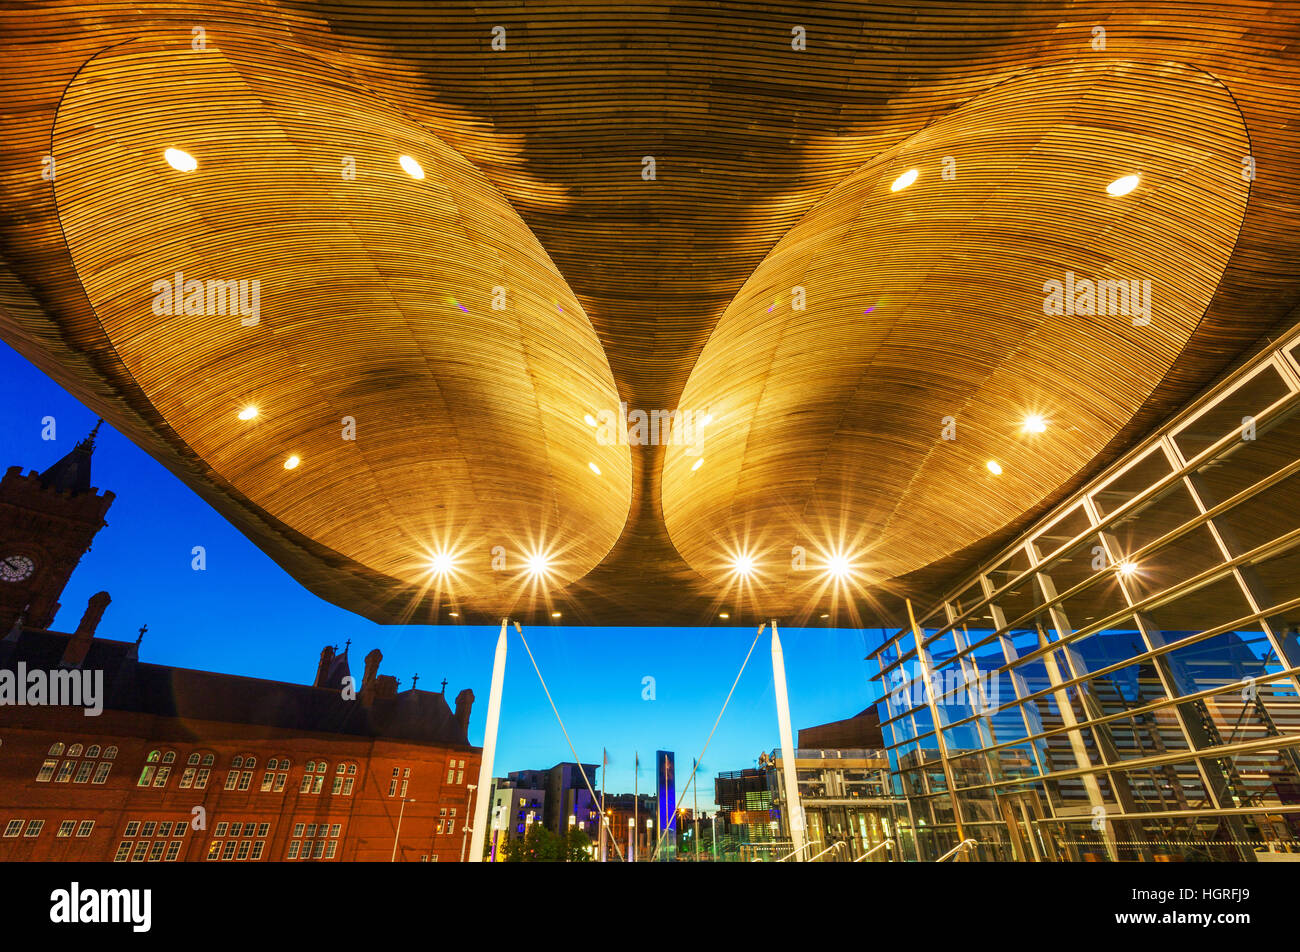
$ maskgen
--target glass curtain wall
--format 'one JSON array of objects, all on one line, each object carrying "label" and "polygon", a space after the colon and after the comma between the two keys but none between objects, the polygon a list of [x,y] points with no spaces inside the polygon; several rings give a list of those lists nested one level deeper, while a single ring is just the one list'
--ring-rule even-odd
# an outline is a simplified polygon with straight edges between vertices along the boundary
[{"label": "glass curtain wall", "polygon": [[1300,343],[1294,340],[1256,358],[917,617],[920,643],[910,626],[891,634],[873,656],[886,695],[879,705],[894,795],[907,798],[897,822],[906,857],[933,861],[969,838],[973,859],[1033,861],[1239,861],[1300,859],[1300,641]]}]

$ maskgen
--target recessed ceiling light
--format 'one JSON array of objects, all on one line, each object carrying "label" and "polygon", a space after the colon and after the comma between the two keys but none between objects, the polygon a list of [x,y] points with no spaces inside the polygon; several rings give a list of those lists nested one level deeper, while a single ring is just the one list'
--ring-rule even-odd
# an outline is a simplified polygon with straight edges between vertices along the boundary
[{"label": "recessed ceiling light", "polygon": [[918,169],[909,169],[897,177],[891,185],[891,191],[896,192],[906,188],[915,182],[919,175]]},{"label": "recessed ceiling light", "polygon": [[1046,427],[1046,422],[1041,415],[1030,415],[1025,418],[1023,422],[1023,428],[1025,432],[1032,433],[1041,433],[1045,431]]},{"label": "recessed ceiling light", "polygon": [[561,618],[562,613],[558,611],[554,611],[550,614],[552,618]]},{"label": "recessed ceiling light", "polygon": [[450,612],[449,613],[449,617],[456,618],[458,618],[460,613],[456,611],[452,611]]},{"label": "recessed ceiling light", "polygon": [[703,458],[701,457],[692,465],[691,470],[693,472],[697,470],[702,466],[703,462]]},{"label": "recessed ceiling light", "polygon": [[703,418],[701,422],[704,425],[712,424],[713,418],[712,414],[706,414]]},{"label": "recessed ceiling light", "polygon": [[593,462],[589,462],[589,467],[597,476],[601,475],[601,471],[597,465],[597,464]]},{"label": "recessed ceiling light", "polygon": [[827,619],[830,617],[828,613],[824,613],[820,615],[821,620],[822,619]]},{"label": "recessed ceiling light", "polygon": [[419,163],[413,158],[406,155],[401,155],[398,160],[401,167],[405,171],[414,179],[421,180],[425,179],[425,174]]},{"label": "recessed ceiling light", "polygon": [[837,554],[832,556],[828,561],[827,567],[827,571],[831,574],[840,579],[847,578],[851,573],[851,566],[849,561],[845,556]]},{"label": "recessed ceiling light", "polygon": [[1131,174],[1120,178],[1113,181],[1106,186],[1106,190],[1109,195],[1116,197],[1122,196],[1130,193],[1136,188],[1140,181],[1140,175],[1136,174]]},{"label": "recessed ceiling light", "polygon": [[300,463],[300,458],[296,455],[290,455],[283,465],[286,470],[292,470],[298,467]]},{"label": "recessed ceiling light", "polygon": [[249,406],[245,408],[237,414],[239,420],[246,421],[250,420],[258,416],[258,408]]},{"label": "recessed ceiling light", "polygon": [[990,473],[996,476],[1002,474],[1003,470],[1000,464],[994,460],[990,460],[986,463],[986,467]]},{"label": "recessed ceiling light", "polygon": [[164,153],[165,160],[170,166],[176,170],[184,172],[189,172],[194,171],[197,167],[197,160],[191,155],[181,150],[173,148],[168,148]]},{"label": "recessed ceiling light", "polygon": [[454,560],[450,554],[445,552],[439,552],[434,555],[430,562],[430,569],[435,573],[441,575],[445,575],[451,572],[454,568]]},{"label": "recessed ceiling light", "polygon": [[526,564],[529,573],[534,576],[541,576],[546,574],[549,569],[549,560],[544,553],[535,553],[527,557]]},{"label": "recessed ceiling light", "polygon": [[1122,560],[1117,566],[1119,573],[1126,577],[1134,575],[1138,570],[1137,564],[1127,560]]},{"label": "recessed ceiling light", "polygon": [[749,576],[753,572],[755,567],[753,558],[746,554],[741,554],[734,558],[732,565],[733,570],[738,574],[742,576]]},{"label": "recessed ceiling light", "polygon": [[721,619],[729,619],[730,615],[726,612],[720,612],[718,617]]},{"label": "recessed ceiling light", "polygon": [[584,421],[590,426],[597,426],[597,420],[589,413],[584,416]]}]

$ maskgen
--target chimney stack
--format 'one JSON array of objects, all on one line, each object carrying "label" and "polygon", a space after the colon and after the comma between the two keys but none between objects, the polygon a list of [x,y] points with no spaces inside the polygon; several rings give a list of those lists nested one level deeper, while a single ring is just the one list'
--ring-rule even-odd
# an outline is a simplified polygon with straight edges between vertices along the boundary
[{"label": "chimney stack", "polygon": [[455,718],[462,730],[468,732],[468,728],[471,710],[475,699],[474,693],[470,689],[466,688],[459,693],[456,698]]},{"label": "chimney stack", "polygon": [[321,653],[317,672],[313,686],[318,688],[326,686],[326,680],[335,657],[334,647],[328,645],[323,648]]},{"label": "chimney stack", "polygon": [[377,648],[371,650],[364,658],[364,671],[360,691],[360,698],[364,704],[369,705],[378,695],[379,680],[378,669],[383,657],[381,651]]},{"label": "chimney stack", "polygon": [[75,631],[67,643],[60,663],[61,667],[80,667],[84,661],[92,644],[95,632],[104,612],[111,601],[109,594],[101,591],[90,597],[86,610]]}]

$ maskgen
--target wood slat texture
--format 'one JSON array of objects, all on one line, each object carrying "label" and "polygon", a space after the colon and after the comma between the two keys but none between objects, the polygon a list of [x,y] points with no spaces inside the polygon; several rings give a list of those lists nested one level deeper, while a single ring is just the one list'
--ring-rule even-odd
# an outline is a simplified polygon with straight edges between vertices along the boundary
[{"label": "wood slat texture", "polygon": [[[416,538],[465,529],[477,565],[461,622],[508,609],[523,619],[610,624],[687,624],[789,611],[840,623],[891,615],[899,593],[930,591],[1062,497],[1289,317],[1300,299],[1294,265],[1300,251],[1298,14],[1289,3],[927,3],[911,5],[648,4],[82,3],[57,1],[0,8],[0,335],[175,472],[313,592],[383,622],[447,617],[402,565]],[[1015,150],[999,126],[1043,118],[996,98],[1018,76],[1028,96],[1051,69],[1075,80],[1091,123],[1166,172],[1197,170],[1137,200],[1163,224],[1159,235],[1128,217],[1113,231],[1064,228],[1059,246],[1028,202],[1049,186],[972,183],[1001,214],[990,220],[975,203],[919,232],[902,216],[866,217],[875,237],[807,234],[813,273],[848,298],[866,272],[828,257],[857,251],[944,261],[954,280],[934,285],[896,261],[926,311],[912,338],[863,340],[881,325],[852,326],[840,314],[812,309],[784,337],[779,361],[763,354],[698,396],[722,363],[705,346],[730,334],[728,306],[816,205],[913,148],[941,157],[940,135],[961,146],[958,170],[1011,171]],[[774,598],[741,602],[714,570],[705,536],[748,531],[789,549],[764,507],[798,511],[813,533],[844,530],[888,556],[877,587],[836,605]],[[262,312],[282,330],[255,346],[236,333],[188,342],[139,325],[139,278],[185,254],[198,270],[263,263],[301,297]],[[740,400],[768,434],[716,456],[707,436],[700,480],[722,480],[697,498],[674,484],[677,447],[631,447],[601,463],[603,481],[580,479],[602,448],[573,423],[576,404],[614,398],[648,410]],[[1100,338],[1025,325],[1023,288],[1046,273],[1125,264],[1145,240],[1151,271],[1179,290],[1154,337],[1119,329]],[[1025,397],[1013,377],[1050,399],[1048,437],[1079,431],[1042,456],[1026,455],[988,499],[926,448],[937,436],[931,411],[966,386],[985,409],[962,452],[975,459]],[[221,157],[204,210],[169,209],[197,234],[146,233],[162,171],[128,164],[166,132],[191,134]],[[518,278],[567,292],[595,335],[527,311],[499,334],[489,311],[443,313],[428,292],[482,302],[485,282],[503,266],[466,248],[519,251]],[[331,151],[346,146],[375,163],[400,141],[428,148],[438,172],[421,184],[457,210],[430,215],[407,181],[364,182],[342,201]],[[487,535],[517,520],[517,537],[544,532],[573,564],[546,594],[485,572]],[[1117,160],[1112,144],[1059,131],[1048,149],[1061,171],[1051,195],[1092,187]],[[269,386],[278,412],[259,426],[257,451],[225,428],[230,407]],[[829,479],[789,488],[764,454],[816,453]],[[1259,177],[1248,184],[1205,174],[1244,134]],[[297,492],[261,478],[272,449],[303,444]],[[196,26],[207,30],[208,52],[190,51],[185,81],[160,82],[161,55],[185,52]],[[433,391],[406,371],[446,383],[452,346],[474,356],[459,395]],[[352,458],[332,458],[343,402],[364,405]],[[97,55],[104,88],[60,104],[74,79]],[[523,222],[444,244],[457,220],[508,225],[512,208]],[[796,405],[803,442],[787,446],[774,401]],[[1071,401],[1043,368],[1059,366],[1088,379]],[[955,118],[1000,101],[982,139]],[[955,262],[994,261],[973,292]],[[409,447],[449,428],[457,439],[428,456]],[[739,496],[725,473],[742,459],[757,465]],[[863,403],[843,396],[866,360],[884,376],[864,375]],[[448,525],[432,506],[441,492],[463,511]],[[95,222],[118,217],[130,241],[104,236]],[[834,353],[838,387],[826,388],[823,351]],[[59,166],[58,189],[40,173],[52,149]],[[492,394],[539,395],[529,410]],[[968,501],[971,519],[933,522]],[[793,26],[806,28],[807,49],[791,49]],[[642,179],[642,157],[655,156],[657,179]],[[506,27],[506,50],[491,48],[495,25]],[[1106,49],[1092,49],[1094,26],[1106,28]],[[1016,215],[1040,247],[1014,236]],[[1086,85],[1100,74],[1143,78]],[[538,372],[525,380],[521,347]],[[75,113],[100,96],[99,114]]]}]

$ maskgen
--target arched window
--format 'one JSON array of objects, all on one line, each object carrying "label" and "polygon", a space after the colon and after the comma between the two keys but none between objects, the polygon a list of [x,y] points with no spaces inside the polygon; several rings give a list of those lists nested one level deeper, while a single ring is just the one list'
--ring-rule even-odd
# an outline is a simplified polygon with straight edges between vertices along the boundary
[{"label": "arched window", "polygon": [[161,754],[159,750],[151,750],[147,756],[147,763],[155,763],[160,760]]},{"label": "arched window", "polygon": [[84,749],[83,745],[78,743],[73,745],[68,749],[67,754],[68,757],[80,757],[82,754]]},{"label": "arched window", "polygon": [[256,758],[250,755],[240,755],[233,758],[231,768],[227,775],[225,786],[226,790],[237,789],[241,791],[247,791],[251,784],[253,774],[252,769],[256,764]]},{"label": "arched window", "polygon": [[168,751],[163,754],[162,762],[168,764],[172,763],[176,760],[176,755],[174,751]]},{"label": "arched window", "polygon": [[118,754],[118,748],[115,746],[109,746],[104,750],[103,757],[106,759],[111,760],[116,758]]},{"label": "arched window", "polygon": [[61,756],[65,750],[65,745],[61,742],[55,742],[49,749],[48,756],[54,757]]},{"label": "arched window", "polygon": [[267,769],[262,778],[261,792],[283,792],[287,780],[287,773],[290,763],[289,758],[278,758],[274,757],[269,759]]},{"label": "arched window", "polygon": [[101,753],[101,747],[98,745],[92,745],[87,750],[85,755],[89,758],[98,758]]},{"label": "arched window", "polygon": [[183,771],[179,784],[180,788],[206,789],[210,774],[209,766],[198,767],[199,764],[210,765],[214,762],[213,754],[194,751],[187,757],[187,765]]},{"label": "arched window", "polygon": [[210,766],[214,764],[214,755],[210,753],[205,754],[202,760],[202,766]]},{"label": "arched window", "polygon": [[353,792],[355,780],[356,767],[355,763],[339,763],[336,767],[336,774],[333,781],[332,795],[350,796]]}]

